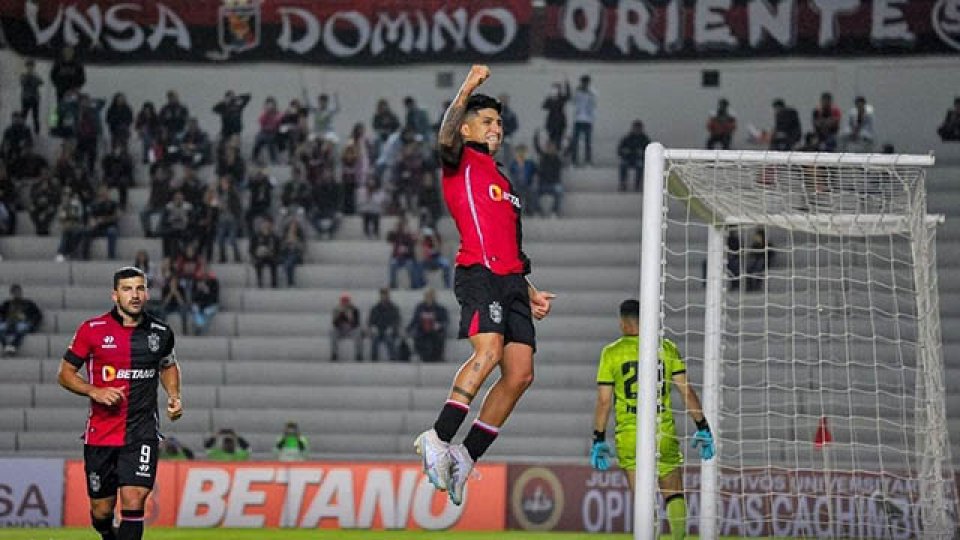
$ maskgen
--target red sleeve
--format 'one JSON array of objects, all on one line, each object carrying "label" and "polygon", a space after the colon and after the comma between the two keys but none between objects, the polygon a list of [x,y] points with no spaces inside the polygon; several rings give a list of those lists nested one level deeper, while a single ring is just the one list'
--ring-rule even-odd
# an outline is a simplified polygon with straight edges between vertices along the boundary
[{"label": "red sleeve", "polygon": [[84,364],[89,357],[91,349],[90,344],[90,327],[85,321],[77,329],[64,355],[64,359],[73,365],[78,368]]}]

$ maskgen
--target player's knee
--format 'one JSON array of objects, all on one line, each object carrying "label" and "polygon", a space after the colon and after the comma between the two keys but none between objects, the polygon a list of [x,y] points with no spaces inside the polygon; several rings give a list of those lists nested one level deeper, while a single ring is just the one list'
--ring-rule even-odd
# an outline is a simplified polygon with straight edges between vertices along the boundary
[{"label": "player's knee", "polygon": [[506,378],[508,383],[519,392],[525,391],[533,383],[534,377],[533,370],[524,370],[524,371],[512,373]]},{"label": "player's knee", "polygon": [[95,520],[101,520],[113,516],[115,501],[111,500],[91,500],[91,517]]}]

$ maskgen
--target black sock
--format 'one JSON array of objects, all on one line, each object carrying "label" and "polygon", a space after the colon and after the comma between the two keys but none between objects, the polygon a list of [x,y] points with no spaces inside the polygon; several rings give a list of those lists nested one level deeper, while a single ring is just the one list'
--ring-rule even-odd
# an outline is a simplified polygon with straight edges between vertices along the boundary
[{"label": "black sock", "polygon": [[471,458],[476,461],[484,454],[497,437],[499,432],[499,428],[485,423],[479,420],[475,420],[463,443]]},{"label": "black sock", "polygon": [[100,520],[91,514],[91,520],[93,528],[100,534],[103,540],[117,540],[113,526],[114,515],[112,513]]},{"label": "black sock", "polygon": [[461,403],[451,400],[447,400],[434,425],[434,428],[439,438],[445,442],[450,442],[465,419],[469,410],[469,405]]},{"label": "black sock", "polygon": [[117,540],[141,540],[143,536],[144,524],[144,510],[121,510],[122,519],[121,524],[118,530]]}]

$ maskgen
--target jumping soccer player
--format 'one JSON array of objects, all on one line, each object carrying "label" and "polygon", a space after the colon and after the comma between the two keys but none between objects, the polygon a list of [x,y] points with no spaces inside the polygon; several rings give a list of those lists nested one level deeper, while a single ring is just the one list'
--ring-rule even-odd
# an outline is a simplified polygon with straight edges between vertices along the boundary
[{"label": "jumping soccer player", "polygon": [[[635,487],[636,420],[637,398],[639,335],[639,301],[630,299],[621,303],[619,312],[622,337],[603,348],[596,378],[598,389],[594,420],[594,438],[590,458],[593,468],[606,471],[611,450],[605,440],[605,431],[608,418],[614,399],[616,408],[616,446],[620,467],[625,470],[633,491]],[[702,460],[712,460],[715,450],[712,435],[697,394],[687,381],[685,364],[676,345],[669,340],[663,338],[659,354],[662,385],[660,399],[658,429],[658,485],[666,506],[672,536],[675,540],[684,538],[686,525],[686,504],[684,500],[681,469],[683,461],[671,407],[670,381],[682,395],[688,413],[697,425],[692,445],[698,449]]]},{"label": "jumping soccer player", "polygon": [[[148,296],[146,278],[142,270],[125,266],[114,273],[112,297],[115,307],[109,312],[81,323],[60,364],[58,381],[66,390],[90,398],[90,413],[83,438],[85,469],[93,527],[104,540],[139,540],[143,537],[145,500],[154,486],[158,456],[159,430],[157,410],[157,386],[162,384],[167,394],[167,415],[172,420],[180,419],[183,411],[180,395],[181,374],[174,350],[174,334],[169,326],[144,312]],[[117,531],[113,529],[114,511],[119,494],[122,520]],[[77,372],[85,364],[86,381]]]},{"label": "jumping soccer player", "polygon": [[[466,481],[475,463],[494,441],[501,427],[533,379],[533,356],[536,344],[532,318],[541,319],[549,314],[553,293],[537,290],[525,277],[530,271],[530,261],[522,251],[521,201],[493,158],[503,139],[500,101],[488,96],[472,93],[491,75],[488,66],[474,65],[445,113],[438,135],[438,144],[443,170],[443,190],[447,206],[460,234],[461,244],[457,255],[454,292],[461,307],[459,338],[469,338],[474,352],[456,374],[449,395],[433,427],[416,437],[415,446],[423,461],[424,471],[436,489],[447,490],[451,501],[458,505],[462,503]],[[462,444],[450,445],[451,441],[468,414],[469,407],[483,383],[496,366],[500,367],[500,378],[486,393],[479,414]]]}]

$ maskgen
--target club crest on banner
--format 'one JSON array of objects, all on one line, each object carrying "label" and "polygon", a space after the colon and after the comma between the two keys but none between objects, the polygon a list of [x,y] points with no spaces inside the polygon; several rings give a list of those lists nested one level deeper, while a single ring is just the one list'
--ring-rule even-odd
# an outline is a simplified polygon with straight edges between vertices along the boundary
[{"label": "club crest on banner", "polygon": [[220,52],[209,52],[208,57],[213,60],[228,60],[232,54],[254,49],[259,46],[261,35],[261,2],[257,0],[223,0],[223,4],[218,9],[218,41],[221,48]]}]

